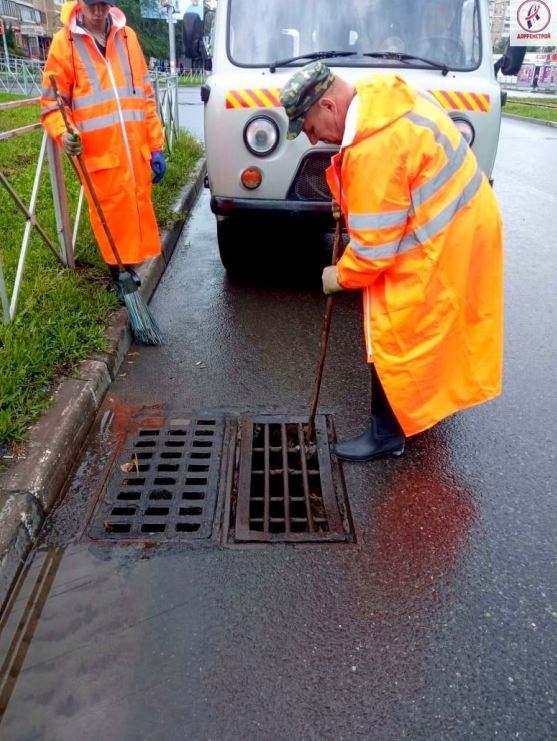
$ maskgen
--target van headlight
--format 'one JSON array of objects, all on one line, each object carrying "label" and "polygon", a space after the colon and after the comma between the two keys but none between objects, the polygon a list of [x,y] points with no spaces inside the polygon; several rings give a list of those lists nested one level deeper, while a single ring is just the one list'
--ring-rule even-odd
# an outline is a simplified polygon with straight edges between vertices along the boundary
[{"label": "van headlight", "polygon": [[250,120],[247,124],[244,130],[244,139],[246,146],[251,153],[257,156],[266,156],[272,153],[275,149],[279,140],[279,132],[277,124],[271,118],[264,116],[259,116]]},{"label": "van headlight", "polygon": [[454,123],[459,130],[462,135],[469,146],[472,147],[475,137],[475,131],[471,123],[467,119],[456,117],[451,117]]}]

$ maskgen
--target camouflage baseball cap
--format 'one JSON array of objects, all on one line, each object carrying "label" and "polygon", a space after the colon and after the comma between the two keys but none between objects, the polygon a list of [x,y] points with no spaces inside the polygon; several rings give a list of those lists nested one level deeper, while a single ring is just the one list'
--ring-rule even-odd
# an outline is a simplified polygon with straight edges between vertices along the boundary
[{"label": "camouflage baseball cap", "polygon": [[287,139],[294,139],[301,133],[306,112],[313,106],[332,84],[334,80],[334,76],[330,69],[320,61],[315,61],[306,65],[289,79],[280,94],[280,100],[290,120],[287,133]]}]

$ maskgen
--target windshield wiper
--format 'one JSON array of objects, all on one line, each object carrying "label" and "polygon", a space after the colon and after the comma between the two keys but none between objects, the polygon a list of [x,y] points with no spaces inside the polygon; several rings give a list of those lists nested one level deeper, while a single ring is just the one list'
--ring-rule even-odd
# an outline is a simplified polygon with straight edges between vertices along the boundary
[{"label": "windshield wiper", "polygon": [[398,61],[407,62],[411,60],[416,60],[421,61],[433,67],[442,71],[443,76],[447,76],[449,69],[446,64],[411,54],[396,52],[390,52],[386,51],[384,52],[375,52],[363,53],[362,56]]},{"label": "windshield wiper", "polygon": [[286,66],[295,61],[303,59],[314,59],[312,60],[340,57],[354,56],[357,52],[349,51],[320,51],[318,52],[310,53],[292,57],[276,61],[270,64],[269,67],[270,72],[274,73],[278,67]]}]

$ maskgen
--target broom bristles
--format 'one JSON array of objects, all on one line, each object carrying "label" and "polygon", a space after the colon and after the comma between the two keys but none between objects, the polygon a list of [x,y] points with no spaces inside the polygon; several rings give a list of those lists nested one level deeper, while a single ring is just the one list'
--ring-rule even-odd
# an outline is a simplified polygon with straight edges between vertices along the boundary
[{"label": "broom bristles", "polygon": [[124,299],[126,307],[128,311],[130,325],[133,335],[137,342],[147,345],[161,345],[163,342],[162,334],[148,306],[143,299],[139,291],[135,290],[134,292],[124,294]]},{"label": "broom bristles", "polygon": [[163,342],[162,334],[148,306],[138,291],[138,287],[132,278],[131,274],[125,270],[120,270],[118,278],[118,283],[120,287],[126,307],[128,311],[130,326],[134,337],[137,342],[147,345],[161,345]]}]

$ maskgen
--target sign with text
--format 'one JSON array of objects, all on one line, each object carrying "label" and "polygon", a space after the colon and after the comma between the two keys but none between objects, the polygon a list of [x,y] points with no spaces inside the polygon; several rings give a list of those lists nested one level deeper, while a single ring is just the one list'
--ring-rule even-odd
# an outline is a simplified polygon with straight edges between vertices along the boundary
[{"label": "sign with text", "polygon": [[553,46],[557,45],[557,25],[554,11],[557,7],[557,0],[510,0],[510,45],[528,47]]}]

